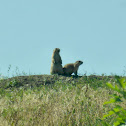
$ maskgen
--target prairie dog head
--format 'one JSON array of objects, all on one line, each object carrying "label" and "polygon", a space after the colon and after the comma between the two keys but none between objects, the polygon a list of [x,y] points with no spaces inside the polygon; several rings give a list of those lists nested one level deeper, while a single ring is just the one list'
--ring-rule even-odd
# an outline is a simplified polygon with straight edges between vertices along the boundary
[{"label": "prairie dog head", "polygon": [[76,61],[75,64],[75,66],[81,66],[79,65],[83,64],[83,62],[79,60],[80,61]]},{"label": "prairie dog head", "polygon": [[55,48],[53,52],[55,53],[59,53],[60,51],[60,49],[59,48]]}]

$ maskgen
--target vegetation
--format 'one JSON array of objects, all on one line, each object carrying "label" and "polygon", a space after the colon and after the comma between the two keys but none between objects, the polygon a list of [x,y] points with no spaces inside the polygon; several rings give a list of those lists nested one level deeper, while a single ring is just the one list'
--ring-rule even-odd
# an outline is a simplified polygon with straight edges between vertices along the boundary
[{"label": "vegetation", "polygon": [[[103,106],[104,102],[109,100],[111,96],[109,95],[115,94],[115,96],[118,96],[118,91],[117,93],[106,85],[107,82],[111,83],[112,86],[115,86],[117,78],[113,76],[98,76],[94,75],[90,76],[83,75],[85,76],[75,78],[74,76],[70,77],[61,76],[55,75],[33,75],[31,76],[19,76],[6,79],[1,79],[0,82],[0,126],[104,126],[105,124],[101,120],[104,116],[104,122],[108,122],[106,123],[112,126],[115,121],[118,115],[114,114],[111,116],[105,117],[113,108],[115,104],[111,104]],[[126,108],[125,99],[122,100],[124,101],[119,103],[120,107]]]},{"label": "vegetation", "polygon": [[[114,113],[116,116],[116,120],[115,118],[114,126],[121,126],[119,125],[124,126],[126,126],[126,111],[125,106],[126,108],[126,101],[125,103],[126,99],[126,82],[125,78],[121,78],[117,76],[116,77],[118,83],[113,86],[111,83],[107,83],[108,87],[117,92],[118,92],[117,94],[115,93],[111,96],[114,98],[109,99],[111,100],[104,103],[105,104],[110,104],[114,103],[114,108],[111,109],[111,111],[109,111],[109,114],[104,115],[103,118],[104,119],[109,116],[113,115]],[[106,122],[103,122],[103,124],[108,125],[110,125]],[[121,103],[123,104],[120,104]]]}]

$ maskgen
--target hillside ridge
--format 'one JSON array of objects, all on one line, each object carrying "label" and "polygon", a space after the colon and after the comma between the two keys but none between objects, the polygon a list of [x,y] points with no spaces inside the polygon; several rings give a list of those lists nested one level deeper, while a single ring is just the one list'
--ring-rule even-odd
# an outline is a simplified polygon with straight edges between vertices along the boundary
[{"label": "hillside ridge", "polygon": [[42,85],[48,85],[53,84],[57,82],[60,82],[65,84],[68,83],[84,83],[89,81],[90,80],[100,80],[109,81],[115,78],[113,77],[115,76],[99,76],[95,75],[85,76],[80,76],[76,77],[74,76],[70,76],[54,75],[31,75],[27,76],[18,76],[6,79],[4,79],[0,81],[0,88],[7,88],[12,86],[21,87],[19,86],[31,87],[38,86],[38,87]]}]

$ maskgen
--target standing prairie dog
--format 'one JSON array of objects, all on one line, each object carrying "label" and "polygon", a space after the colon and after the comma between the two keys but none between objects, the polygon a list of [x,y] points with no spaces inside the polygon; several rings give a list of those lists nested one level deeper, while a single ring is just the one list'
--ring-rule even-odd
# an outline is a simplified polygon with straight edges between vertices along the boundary
[{"label": "standing prairie dog", "polygon": [[62,75],[63,74],[62,61],[62,60],[59,53],[60,51],[60,49],[59,48],[55,48],[53,51],[52,57],[51,68],[50,73],[53,74],[58,74]]},{"label": "standing prairie dog", "polygon": [[77,76],[77,72],[80,65],[84,63],[81,61],[77,61],[74,63],[66,64],[63,68],[64,75],[71,75],[72,73],[76,74],[74,75]]}]

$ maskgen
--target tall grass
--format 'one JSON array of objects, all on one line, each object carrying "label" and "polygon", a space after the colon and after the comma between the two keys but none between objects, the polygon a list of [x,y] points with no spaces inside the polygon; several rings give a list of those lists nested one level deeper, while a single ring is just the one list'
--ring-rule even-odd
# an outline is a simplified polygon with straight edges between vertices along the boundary
[{"label": "tall grass", "polygon": [[[113,106],[114,105],[111,105],[107,107],[103,107],[103,103],[109,99],[111,94],[114,92],[105,86],[105,81],[104,79],[100,80],[95,79],[95,77],[89,78],[86,77],[86,76],[76,82],[74,81],[70,83],[65,83],[61,81],[57,81],[53,84],[47,85],[42,85],[38,87],[30,88],[26,88],[22,87],[16,88],[12,86],[11,88],[7,88],[6,90],[2,88],[0,90],[0,125],[3,126],[57,126],[101,126],[103,125],[99,119],[103,117],[103,115],[108,113],[109,111]],[[112,125],[114,120],[113,120],[111,117],[105,120],[111,125]]]}]

